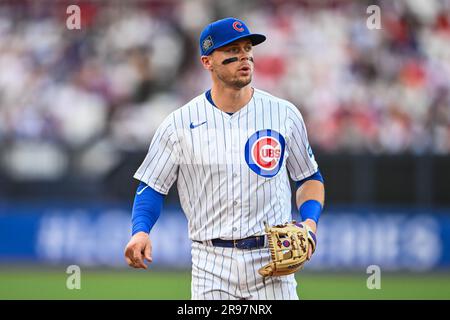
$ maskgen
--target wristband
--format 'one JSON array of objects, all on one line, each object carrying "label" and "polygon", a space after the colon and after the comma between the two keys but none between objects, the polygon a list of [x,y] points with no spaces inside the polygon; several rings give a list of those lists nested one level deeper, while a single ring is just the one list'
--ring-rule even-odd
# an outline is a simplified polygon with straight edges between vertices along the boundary
[{"label": "wristband", "polygon": [[300,206],[299,211],[300,217],[303,222],[307,219],[312,219],[317,225],[322,211],[322,206],[319,201],[315,200],[307,200]]}]

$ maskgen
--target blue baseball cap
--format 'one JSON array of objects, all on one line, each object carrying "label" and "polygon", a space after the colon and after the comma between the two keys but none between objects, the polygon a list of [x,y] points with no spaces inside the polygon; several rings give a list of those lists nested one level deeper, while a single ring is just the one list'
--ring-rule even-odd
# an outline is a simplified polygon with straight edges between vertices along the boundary
[{"label": "blue baseball cap", "polygon": [[235,18],[230,17],[223,19],[214,22],[205,27],[200,36],[200,51],[201,55],[209,55],[216,49],[239,39],[248,38],[252,43],[252,45],[256,45],[265,41],[266,37],[261,34],[252,34],[243,21]]}]

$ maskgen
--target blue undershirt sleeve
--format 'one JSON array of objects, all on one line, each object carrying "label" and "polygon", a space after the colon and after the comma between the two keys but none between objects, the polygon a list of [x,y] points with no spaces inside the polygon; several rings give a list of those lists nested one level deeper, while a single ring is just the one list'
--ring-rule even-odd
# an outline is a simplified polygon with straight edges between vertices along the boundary
[{"label": "blue undershirt sleeve", "polygon": [[[315,200],[307,200],[300,206],[299,211],[300,217],[302,221],[308,219],[312,219],[317,225],[323,208],[319,201]],[[315,180],[320,181],[324,184],[324,180],[319,169],[318,171],[309,177],[302,180],[296,182],[296,190],[307,181],[311,180]]]},{"label": "blue undershirt sleeve", "polygon": [[302,180],[296,182],[296,190],[307,181],[311,180],[315,180],[320,181],[323,183],[324,183],[324,180],[319,169],[314,174]]},{"label": "blue undershirt sleeve", "polygon": [[132,212],[132,236],[138,232],[144,232],[149,233],[153,227],[159,217],[161,212],[164,199],[164,195],[156,191],[149,186],[142,181],[138,186],[134,201]]}]

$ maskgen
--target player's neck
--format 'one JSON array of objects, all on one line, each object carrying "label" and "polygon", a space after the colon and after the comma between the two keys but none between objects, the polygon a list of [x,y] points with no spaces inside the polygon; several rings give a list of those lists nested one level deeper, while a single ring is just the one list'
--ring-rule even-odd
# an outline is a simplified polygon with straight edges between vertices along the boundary
[{"label": "player's neck", "polygon": [[236,88],[222,87],[217,85],[213,85],[211,92],[211,96],[214,103],[219,109],[225,112],[232,113],[239,111],[243,107],[250,101],[253,95],[253,89],[249,84],[243,88],[237,89]]}]

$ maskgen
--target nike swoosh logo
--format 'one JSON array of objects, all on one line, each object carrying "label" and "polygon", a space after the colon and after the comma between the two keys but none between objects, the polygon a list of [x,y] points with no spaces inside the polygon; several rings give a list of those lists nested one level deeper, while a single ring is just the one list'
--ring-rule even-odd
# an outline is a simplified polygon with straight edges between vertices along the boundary
[{"label": "nike swoosh logo", "polygon": [[202,125],[206,123],[208,121],[204,121],[204,122],[194,125],[194,124],[192,121],[190,124],[190,128],[193,129]]},{"label": "nike swoosh logo", "polygon": [[141,195],[144,191],[145,189],[149,187],[148,185],[146,186],[139,191],[137,191],[137,195]]}]

